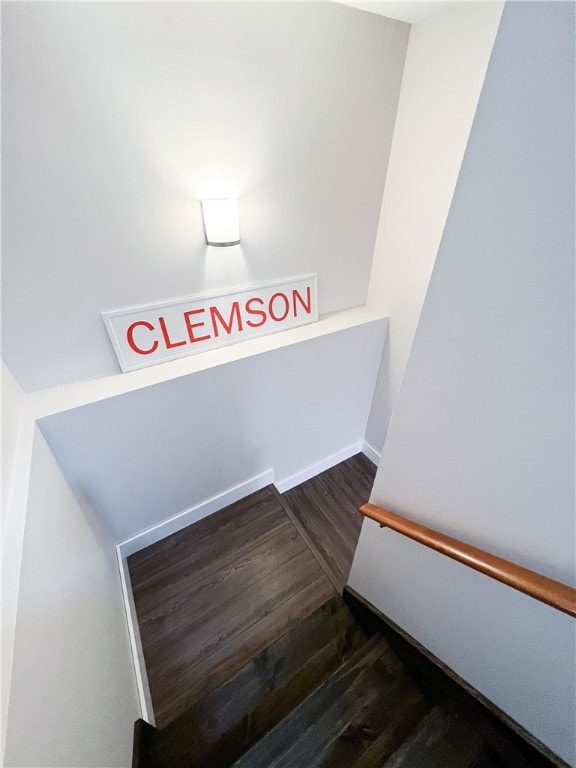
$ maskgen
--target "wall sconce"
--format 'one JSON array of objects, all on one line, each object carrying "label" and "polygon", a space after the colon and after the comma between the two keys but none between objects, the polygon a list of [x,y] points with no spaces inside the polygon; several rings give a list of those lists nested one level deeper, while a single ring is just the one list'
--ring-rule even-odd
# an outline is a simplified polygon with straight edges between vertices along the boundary
[{"label": "wall sconce", "polygon": [[235,245],[240,243],[238,203],[237,199],[209,199],[202,201],[202,208],[205,234],[207,244],[218,247]]}]

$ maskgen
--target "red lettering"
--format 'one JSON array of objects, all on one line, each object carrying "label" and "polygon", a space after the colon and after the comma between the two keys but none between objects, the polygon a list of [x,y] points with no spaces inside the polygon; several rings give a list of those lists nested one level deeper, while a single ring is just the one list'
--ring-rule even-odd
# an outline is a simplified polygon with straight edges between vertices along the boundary
[{"label": "red lettering", "polygon": [[137,346],[134,340],[134,329],[138,326],[143,326],[150,330],[154,330],[154,326],[150,323],[146,321],[138,321],[131,324],[128,328],[126,334],[128,343],[132,350],[138,354],[145,355],[153,353],[158,347],[158,341],[154,339],[151,349],[143,349]]},{"label": "red lettering", "polygon": [[195,337],[194,334],[194,328],[204,326],[204,321],[196,323],[190,323],[190,316],[193,315],[205,312],[205,308],[200,308],[192,310],[183,313],[190,341],[190,343],[193,343],[209,339],[211,338],[209,334],[207,335]]},{"label": "red lettering", "polygon": [[259,297],[252,297],[247,301],[245,306],[246,312],[252,315],[259,315],[262,319],[258,322],[254,322],[250,320],[247,320],[247,325],[254,328],[262,326],[267,320],[267,316],[265,312],[261,310],[257,309],[252,309],[250,305],[254,302],[258,302],[262,306],[265,302]]},{"label": "red lettering", "polygon": [[[290,306],[288,298],[285,294],[281,293],[275,293],[270,299],[268,309],[270,315],[272,319],[278,322],[284,320],[287,316],[290,310]],[[284,302],[285,308],[285,312],[281,317],[277,317],[274,313],[274,301],[278,298],[282,298]]]},{"label": "red lettering", "polygon": [[311,290],[309,285],[306,290],[307,292],[307,302],[305,302],[303,298],[297,289],[293,289],[292,293],[293,305],[293,309],[294,317],[297,317],[297,298],[307,314],[311,314]]},{"label": "red lettering", "polygon": [[159,322],[167,349],[169,349],[181,346],[186,345],[186,340],[184,340],[172,343],[169,336],[164,317],[159,317]]},{"label": "red lettering", "polygon": [[215,337],[219,337],[219,332],[216,320],[218,320],[227,334],[231,334],[235,318],[238,326],[238,331],[242,331],[243,329],[239,306],[239,302],[235,301],[232,305],[228,324],[220,313],[217,307],[211,306],[210,311],[211,319]]}]

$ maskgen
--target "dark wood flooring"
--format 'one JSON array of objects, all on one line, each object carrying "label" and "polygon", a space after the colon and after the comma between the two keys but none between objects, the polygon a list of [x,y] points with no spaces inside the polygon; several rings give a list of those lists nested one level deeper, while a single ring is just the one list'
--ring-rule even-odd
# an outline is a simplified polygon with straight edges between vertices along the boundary
[{"label": "dark wood flooring", "polygon": [[341,592],[346,584],[361,528],[362,518],[357,509],[369,500],[377,467],[363,454],[357,455],[314,477],[280,496],[281,503],[331,579],[337,590]]},{"label": "dark wood flooring", "polygon": [[232,679],[207,694],[159,732],[147,727],[141,735],[139,768],[372,768],[556,768],[551,762],[498,721],[462,688],[454,697],[444,683],[430,685],[430,676],[445,675],[416,649],[347,591],[346,602],[337,594],[245,665]]},{"label": "dark wood flooring", "polygon": [[136,730],[135,764],[144,768],[398,768],[554,768],[551,763],[499,721],[425,656],[348,588],[342,598],[338,593],[346,580],[360,526],[358,507],[368,499],[375,469],[364,457],[358,456],[281,495],[271,486],[128,558],[158,730],[140,721]]},{"label": "dark wood flooring", "polygon": [[283,636],[253,659],[228,682],[203,697],[164,729],[160,737],[160,764],[172,768],[224,768],[230,765],[309,696],[364,646],[368,637],[355,620],[340,596],[335,595],[317,610],[295,625]]},{"label": "dark wood flooring", "polygon": [[281,496],[272,485],[129,557],[128,563],[155,716],[158,727],[165,726],[207,693],[217,688],[289,629],[318,608],[334,594],[334,584],[341,592],[349,570],[362,521],[356,509],[368,499],[375,468],[364,456],[358,455]]}]

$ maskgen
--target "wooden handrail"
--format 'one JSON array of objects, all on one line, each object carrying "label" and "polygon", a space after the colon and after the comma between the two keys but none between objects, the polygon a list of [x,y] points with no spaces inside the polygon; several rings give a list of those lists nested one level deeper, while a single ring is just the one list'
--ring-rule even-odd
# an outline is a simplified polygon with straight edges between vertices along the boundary
[{"label": "wooden handrail", "polygon": [[495,579],[517,590],[572,616],[576,616],[576,589],[532,571],[448,536],[370,503],[360,507],[360,513],[376,521],[383,527],[388,527],[422,544]]}]

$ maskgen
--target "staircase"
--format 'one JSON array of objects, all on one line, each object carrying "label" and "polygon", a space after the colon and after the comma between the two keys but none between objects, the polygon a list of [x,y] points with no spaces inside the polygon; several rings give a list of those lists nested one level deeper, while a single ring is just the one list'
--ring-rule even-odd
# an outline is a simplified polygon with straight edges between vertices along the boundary
[{"label": "staircase", "polygon": [[358,508],[369,495],[375,468],[360,454],[316,476],[282,495],[269,486],[129,557],[129,568],[158,730],[140,720],[136,725],[133,768],[442,768],[568,768],[556,756],[547,759],[538,748],[503,723],[501,714],[453,679],[453,675],[357,596],[345,585],[360,527]]},{"label": "staircase", "polygon": [[158,768],[311,768],[483,768],[517,768],[549,765],[538,755],[527,758],[510,743],[495,743],[478,724],[459,714],[451,703],[424,693],[382,634],[363,629],[337,594],[259,654],[227,682],[207,694],[158,733],[153,758],[146,764]]}]

